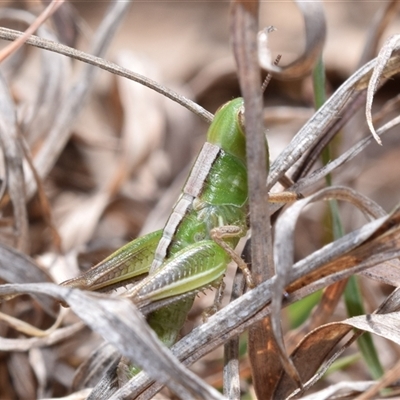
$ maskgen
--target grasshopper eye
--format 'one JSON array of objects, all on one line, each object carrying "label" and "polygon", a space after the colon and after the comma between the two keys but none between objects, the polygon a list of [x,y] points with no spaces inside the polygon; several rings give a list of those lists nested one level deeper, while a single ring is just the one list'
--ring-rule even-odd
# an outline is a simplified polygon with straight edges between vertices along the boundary
[{"label": "grasshopper eye", "polygon": [[239,125],[242,130],[245,131],[245,123],[244,106],[242,106],[238,111],[237,120],[238,118]]}]

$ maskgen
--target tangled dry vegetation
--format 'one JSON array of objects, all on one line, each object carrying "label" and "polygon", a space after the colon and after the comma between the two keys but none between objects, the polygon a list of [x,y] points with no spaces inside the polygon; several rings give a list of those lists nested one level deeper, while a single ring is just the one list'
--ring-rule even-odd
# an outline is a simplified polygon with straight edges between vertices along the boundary
[{"label": "tangled dry vegetation", "polygon": [[[0,87],[1,198],[0,253],[0,399],[69,398],[111,399],[138,398],[259,399],[395,398],[399,394],[400,368],[400,298],[397,286],[400,282],[399,139],[398,94],[399,36],[389,36],[400,27],[396,2],[326,3],[325,14],[319,2],[277,3],[261,4],[260,26],[275,25],[279,30],[263,37],[261,63],[275,76],[267,88],[261,109],[260,76],[254,58],[258,11],[248,2],[147,2],[117,2],[64,4],[22,46],[2,61]],[[233,265],[227,270],[225,295],[221,310],[202,324],[201,313],[210,302],[210,291],[199,295],[183,329],[181,340],[169,352],[151,334],[140,311],[116,291],[103,295],[56,285],[80,274],[133,238],[162,227],[179,193],[212,115],[183,97],[192,98],[211,111],[241,92],[246,104],[246,130],[251,154],[249,176],[252,240],[244,248],[258,286],[243,293],[244,281]],[[43,3],[12,2],[0,9],[0,38],[15,41],[43,10]],[[271,165],[267,180],[265,171],[257,170],[261,113],[268,131]],[[305,197],[291,205],[267,204],[263,196],[268,191],[280,191],[284,187]],[[121,356],[147,370],[123,385],[115,376]],[[284,53],[279,65],[271,65],[269,53]],[[321,66],[316,67],[323,49],[327,81],[325,86]],[[273,236],[267,224],[258,224],[271,214]],[[382,147],[370,134],[382,137]],[[304,22],[305,46],[301,42]],[[325,18],[330,29],[326,38]],[[328,100],[322,105],[325,90]]]}]

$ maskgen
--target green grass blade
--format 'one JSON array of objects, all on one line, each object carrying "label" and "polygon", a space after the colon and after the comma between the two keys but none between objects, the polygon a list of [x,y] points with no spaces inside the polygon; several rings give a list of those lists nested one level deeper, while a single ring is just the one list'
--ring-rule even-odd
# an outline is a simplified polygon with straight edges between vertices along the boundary
[{"label": "green grass blade", "polygon": [[[357,341],[357,344],[362,355],[367,365],[371,375],[374,379],[378,379],[383,375],[384,371],[379,359],[376,349],[374,345],[372,336],[369,332],[365,332]],[[349,317],[366,314],[362,302],[362,295],[356,277],[352,276],[347,284],[344,295],[347,312]]]},{"label": "green grass blade", "polygon": [[[383,369],[377,354],[372,337],[369,333],[364,333],[357,341],[358,346],[361,353],[373,378],[377,379],[383,375]],[[351,276],[345,290],[344,297],[348,315],[350,317],[365,314],[362,299],[362,294],[360,292],[356,276]],[[323,105],[325,101],[325,75],[322,57],[320,59],[314,70],[313,74],[314,92],[316,110]],[[338,239],[344,235],[344,231],[340,217],[338,204],[336,200],[330,200],[329,205],[331,224],[332,236],[334,240]],[[322,151],[322,161],[325,166],[331,160],[331,150],[329,145]],[[326,182],[328,186],[332,185],[332,179],[329,174],[326,178]]]}]

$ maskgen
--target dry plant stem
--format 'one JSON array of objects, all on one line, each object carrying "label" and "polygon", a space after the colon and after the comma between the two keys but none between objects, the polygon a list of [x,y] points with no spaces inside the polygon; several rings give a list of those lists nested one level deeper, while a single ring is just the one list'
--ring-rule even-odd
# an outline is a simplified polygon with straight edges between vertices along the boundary
[{"label": "dry plant stem", "polygon": [[29,229],[28,216],[26,206],[26,196],[24,184],[23,161],[23,157],[17,131],[17,124],[14,106],[5,81],[0,76],[0,104],[1,108],[0,123],[0,143],[4,153],[6,173],[6,184],[13,208],[14,230],[14,238],[17,249],[24,253],[29,252]]},{"label": "dry plant stem", "polygon": [[[269,163],[265,150],[263,133],[262,118],[261,84],[257,56],[258,2],[232,1],[230,30],[241,90],[245,105],[246,145],[247,158],[250,214],[250,224],[252,231],[252,246],[251,251],[253,279],[256,285],[274,276],[274,269],[272,257],[272,243],[268,204],[265,200],[268,195],[265,185],[267,178],[267,167]],[[278,351],[268,317],[268,319],[252,326],[249,332],[248,349],[252,372],[254,386],[258,398],[269,398],[271,385],[265,383],[275,381],[275,372],[270,369],[271,352],[267,348],[273,349],[276,361]]]},{"label": "dry plant stem", "polygon": [[[52,41],[43,39],[33,35],[26,40],[26,44],[61,54],[98,67],[99,68],[139,83],[159,93],[181,105],[196,114],[208,123],[212,121],[213,115],[194,102],[163,86],[154,81],[139,74],[133,72],[101,58]],[[5,28],[0,28],[0,39],[13,40],[19,37],[21,33],[17,31]]]},{"label": "dry plant stem", "polygon": [[28,37],[34,33],[46,20],[48,18],[55,13],[55,12],[64,2],[64,0],[52,0],[50,4],[46,8],[19,38],[9,45],[3,49],[0,53],[0,63],[13,53],[15,53],[19,48],[23,46]]},{"label": "dry plant stem", "polygon": [[[235,336],[226,343],[224,345],[224,361],[223,378],[224,382],[223,389],[224,390],[223,394],[230,400],[239,400],[241,396],[240,385],[239,362],[239,336]],[[231,302],[238,298],[243,294],[245,283],[242,273],[238,271],[235,276],[232,289]]]}]

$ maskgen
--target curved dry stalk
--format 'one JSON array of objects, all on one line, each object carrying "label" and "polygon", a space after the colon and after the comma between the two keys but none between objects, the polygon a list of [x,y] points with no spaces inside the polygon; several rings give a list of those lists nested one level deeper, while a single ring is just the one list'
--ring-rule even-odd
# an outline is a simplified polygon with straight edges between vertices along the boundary
[{"label": "curved dry stalk", "polygon": [[274,65],[271,61],[267,45],[268,35],[271,31],[270,27],[260,32],[258,39],[258,53],[260,66],[273,74],[273,76],[279,79],[296,79],[303,77],[311,72],[322,52],[323,47],[325,43],[326,33],[326,23],[324,10],[321,2],[317,1],[309,2],[295,1],[302,14],[304,20],[305,32],[305,49],[303,54],[290,64],[284,67]]},{"label": "curved dry stalk", "polygon": [[[139,83],[159,93],[181,105],[196,114],[208,123],[212,121],[213,115],[200,106],[183,96],[167,88],[148,78],[121,67],[116,64],[92,55],[58,43],[32,35],[26,40],[26,44],[50,51],[52,51],[66,56],[95,66],[99,68]],[[0,30],[0,38],[7,40],[14,40],[22,34],[17,31],[1,27]]]}]

